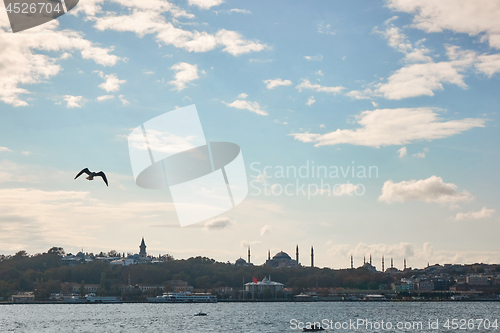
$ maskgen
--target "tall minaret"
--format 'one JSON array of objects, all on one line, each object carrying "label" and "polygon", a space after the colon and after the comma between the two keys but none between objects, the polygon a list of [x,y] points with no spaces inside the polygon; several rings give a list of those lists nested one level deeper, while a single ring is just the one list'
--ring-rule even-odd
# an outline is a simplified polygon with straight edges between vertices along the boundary
[{"label": "tall minaret", "polygon": [[386,271],[385,270],[384,261],[384,256],[382,256],[382,272]]},{"label": "tall minaret", "polygon": [[251,263],[250,259],[251,261],[250,248],[251,247],[248,247],[248,263],[249,265]]},{"label": "tall minaret", "polygon": [[353,257],[351,254],[351,269],[353,269]]},{"label": "tall minaret", "polygon": [[146,246],[144,240],[144,238],[142,238],[142,241],[140,245],[140,250],[139,255],[142,257],[146,257]]},{"label": "tall minaret", "polygon": [[391,270],[393,267],[393,259],[391,256]]},{"label": "tall minaret", "polygon": [[312,245],[311,248],[311,267],[314,267],[314,253]]},{"label": "tall minaret", "polygon": [[268,260],[271,260],[270,254],[270,250],[268,250]]},{"label": "tall minaret", "polygon": [[366,264],[366,259],[364,255],[363,259],[363,263]]},{"label": "tall minaret", "polygon": [[369,264],[372,265],[372,257],[370,253],[370,257]]},{"label": "tall minaret", "polygon": [[298,268],[299,264],[299,248],[297,243],[296,250],[296,265]]},{"label": "tall minaret", "polygon": [[404,270],[406,270],[406,260],[404,257]]}]

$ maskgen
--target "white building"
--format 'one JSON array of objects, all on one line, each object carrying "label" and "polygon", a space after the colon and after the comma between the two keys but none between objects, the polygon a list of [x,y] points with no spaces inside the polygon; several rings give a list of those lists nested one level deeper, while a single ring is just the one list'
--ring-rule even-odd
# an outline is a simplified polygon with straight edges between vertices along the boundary
[{"label": "white building", "polygon": [[277,282],[272,281],[266,277],[261,281],[245,283],[245,298],[249,298],[253,299],[258,298],[264,298],[265,292],[270,291],[271,298],[276,298],[277,291],[283,291],[284,284]]}]

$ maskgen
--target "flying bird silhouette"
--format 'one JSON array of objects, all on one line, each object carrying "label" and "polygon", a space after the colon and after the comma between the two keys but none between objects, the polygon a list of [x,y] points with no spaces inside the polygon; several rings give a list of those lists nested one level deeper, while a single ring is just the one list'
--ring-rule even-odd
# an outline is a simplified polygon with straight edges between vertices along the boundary
[{"label": "flying bird silhouette", "polygon": [[84,173],[85,173],[89,176],[85,178],[88,180],[93,180],[94,177],[98,176],[102,177],[103,181],[105,182],[107,186],[109,186],[108,183],[107,179],[104,173],[104,172],[101,171],[96,173],[94,172],[89,171],[89,169],[87,168],[85,168],[78,173],[74,179],[76,179],[81,175]]}]

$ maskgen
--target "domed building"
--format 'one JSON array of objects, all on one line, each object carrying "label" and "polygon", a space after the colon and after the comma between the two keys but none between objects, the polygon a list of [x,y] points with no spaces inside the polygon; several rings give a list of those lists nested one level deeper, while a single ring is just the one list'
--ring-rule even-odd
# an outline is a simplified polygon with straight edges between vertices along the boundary
[{"label": "domed building", "polygon": [[[270,257],[270,250],[268,253],[268,259],[267,259],[265,264],[268,266],[275,268],[284,268],[297,267],[299,266],[298,261],[293,259],[285,252],[281,251],[274,255],[272,259]],[[298,258],[298,247],[297,249],[297,260]]]}]

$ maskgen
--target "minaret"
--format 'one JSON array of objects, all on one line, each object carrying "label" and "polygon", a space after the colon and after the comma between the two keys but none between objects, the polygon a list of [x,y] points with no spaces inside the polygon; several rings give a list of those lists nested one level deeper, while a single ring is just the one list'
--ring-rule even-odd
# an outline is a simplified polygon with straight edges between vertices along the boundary
[{"label": "minaret", "polygon": [[299,264],[299,250],[298,245],[297,243],[296,250],[296,265],[298,268]]},{"label": "minaret", "polygon": [[386,271],[385,270],[384,261],[384,256],[382,256],[382,272]]},{"label": "minaret", "polygon": [[351,269],[353,269],[353,257],[351,254]]},{"label": "minaret", "polygon": [[364,255],[363,259],[363,263],[366,264],[366,259]]},{"label": "minaret", "polygon": [[140,250],[139,255],[142,257],[146,257],[146,246],[144,240],[144,238],[142,238],[142,241],[140,245]]},{"label": "minaret", "polygon": [[252,263],[251,262],[250,260],[251,258],[250,251],[250,247],[248,247],[248,264]]},{"label": "minaret", "polygon": [[271,260],[270,254],[270,250],[268,250],[268,260]]},{"label": "minaret", "polygon": [[393,267],[393,259],[391,256],[391,270]]},{"label": "minaret", "polygon": [[404,270],[406,270],[406,260],[404,257]]},{"label": "minaret", "polygon": [[372,265],[372,257],[370,253],[370,257],[369,264]]},{"label": "minaret", "polygon": [[311,248],[311,267],[314,267],[314,253],[312,245]]}]

